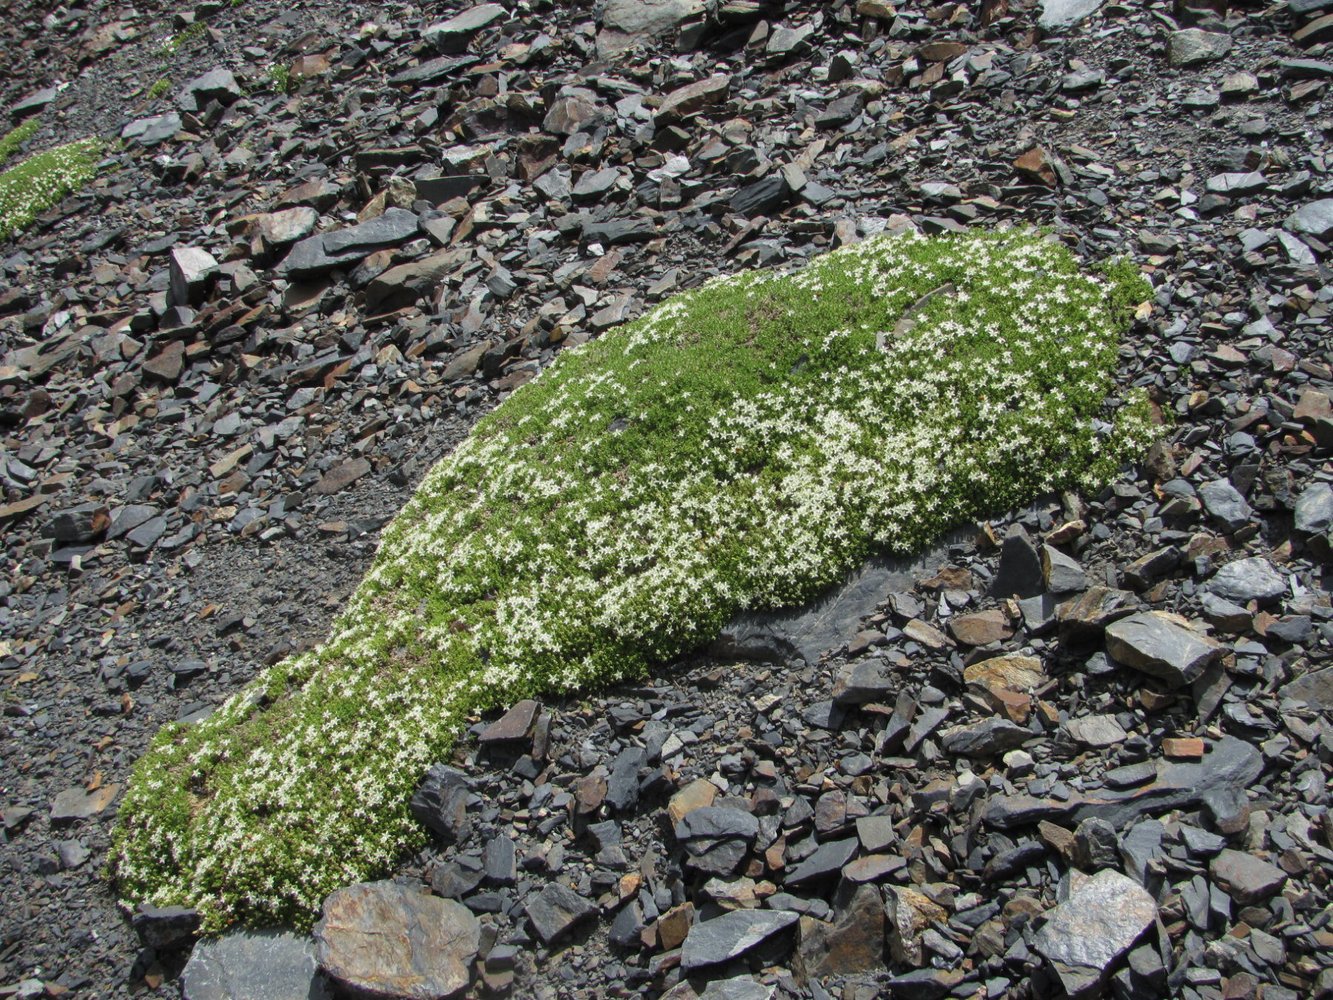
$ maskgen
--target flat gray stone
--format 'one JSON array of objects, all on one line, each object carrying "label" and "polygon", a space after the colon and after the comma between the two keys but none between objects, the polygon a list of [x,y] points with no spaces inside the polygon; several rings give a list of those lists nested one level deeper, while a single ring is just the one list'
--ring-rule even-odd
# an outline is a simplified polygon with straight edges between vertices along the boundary
[{"label": "flat gray stone", "polygon": [[1229,563],[1221,568],[1207,583],[1207,590],[1221,597],[1241,604],[1253,600],[1263,604],[1275,601],[1287,594],[1287,581],[1267,559],[1262,557],[1250,557]]},{"label": "flat gray stone", "polygon": [[1066,594],[1081,591],[1087,588],[1088,582],[1083,566],[1074,558],[1050,546],[1043,546],[1041,553],[1042,572],[1047,590],[1054,594]]},{"label": "flat gray stone", "polygon": [[1101,789],[1060,799],[1019,794],[991,796],[984,814],[985,822],[1004,830],[1035,824],[1041,820],[1066,820],[1105,819],[1121,830],[1143,817],[1160,815],[1171,810],[1203,806],[1214,817],[1229,818],[1243,813],[1247,789],[1263,770],[1263,761],[1259,750],[1247,742],[1227,735],[1210,744],[1201,761],[1158,761],[1156,778],[1150,783],[1125,789]]},{"label": "flat gray stone", "polygon": [[1042,8],[1038,24],[1045,30],[1050,30],[1070,27],[1087,18],[1101,7],[1104,0],[1042,0]]},{"label": "flat gray stone", "polygon": [[272,931],[255,932],[242,930],[216,939],[202,940],[196,944],[182,975],[183,1000],[333,1000],[327,981],[318,973],[313,940],[289,933]]},{"label": "flat gray stone", "polygon": [[1090,877],[1076,871],[1072,873],[1069,897],[1052,909],[1034,939],[1033,946],[1050,964],[1067,992],[1076,996],[1095,988],[1113,965],[1157,919],[1158,911],[1153,897],[1134,880],[1109,868]]},{"label": "flat gray stone", "polygon": [[288,255],[278,267],[279,273],[292,277],[307,277],[358,261],[376,251],[402,243],[419,233],[418,217],[413,213],[399,208],[390,208],[383,215],[358,225],[309,237],[296,243]]},{"label": "flat gray stone", "polygon": [[1175,32],[1169,37],[1168,64],[1173,67],[1187,67],[1221,59],[1230,52],[1232,45],[1231,36],[1225,33],[1209,32],[1194,27]]},{"label": "flat gray stone", "polygon": [[598,907],[563,884],[550,883],[528,902],[525,911],[535,930],[543,943],[548,944],[561,938],[579,924],[597,915]]},{"label": "flat gray stone", "polygon": [[1297,531],[1309,534],[1321,534],[1329,530],[1333,523],[1333,488],[1327,483],[1316,483],[1303,491],[1297,499],[1294,510],[1294,525]]},{"label": "flat gray stone", "polygon": [[976,723],[955,726],[941,732],[940,737],[943,748],[948,754],[974,757],[989,757],[1017,748],[1034,736],[1030,731],[1006,719],[992,718]]},{"label": "flat gray stone", "polygon": [[443,1000],[460,995],[470,985],[471,967],[479,947],[480,923],[464,905],[388,881],[357,884],[334,892],[324,901],[322,917],[313,930],[317,962],[323,972],[346,989],[379,998],[402,998],[406,1000]]},{"label": "flat gray stone", "polygon": [[1333,667],[1307,672],[1285,685],[1279,692],[1281,697],[1300,701],[1319,711],[1333,711]]},{"label": "flat gray stone", "polygon": [[166,114],[138,119],[127,124],[121,131],[121,138],[135,141],[144,146],[155,146],[172,138],[181,131],[183,124],[180,114],[175,111]]},{"label": "flat gray stone", "polygon": [[608,0],[603,12],[602,24],[606,28],[632,35],[652,36],[666,32],[703,12],[705,8],[704,0]]},{"label": "flat gray stone", "polygon": [[739,958],[795,925],[799,919],[797,912],[777,910],[736,910],[697,924],[691,927],[682,947],[681,965],[686,973]]},{"label": "flat gray stone", "polygon": [[1333,236],[1333,198],[1325,198],[1304,205],[1286,219],[1285,225],[1289,230],[1314,236],[1322,240],[1326,240]]},{"label": "flat gray stone", "polygon": [[213,276],[218,273],[219,262],[207,251],[197,247],[180,247],[172,250],[169,255],[169,305],[199,305],[205,295],[208,283]]},{"label": "flat gray stone", "polygon": [[855,636],[863,618],[873,613],[887,593],[912,591],[918,578],[928,575],[948,562],[948,545],[965,541],[967,533],[960,531],[950,534],[926,552],[914,558],[873,558],[847,577],[843,584],[830,590],[803,608],[772,612],[747,612],[738,616],[724,628],[710,650],[717,656],[774,661],[796,659],[815,664],[823,652],[839,647]]},{"label": "flat gray stone", "polygon": [[476,34],[492,24],[510,16],[505,7],[497,3],[486,3],[471,7],[448,19],[431,25],[423,30],[422,36],[425,41],[440,51],[452,54],[462,52]]},{"label": "flat gray stone", "polygon": [[1097,715],[1072,720],[1066,724],[1066,731],[1079,743],[1090,747],[1101,748],[1116,745],[1124,741],[1128,735],[1114,715]]},{"label": "flat gray stone", "polygon": [[1247,502],[1229,481],[1222,479],[1202,484],[1199,488],[1198,493],[1207,511],[1229,529],[1234,530],[1246,524],[1250,519],[1252,511]]},{"label": "flat gray stone", "polygon": [[1275,865],[1246,852],[1226,849],[1218,853],[1210,864],[1210,874],[1239,905],[1261,904],[1282,889],[1287,880],[1287,874]]},{"label": "flat gray stone", "polygon": [[1176,616],[1156,610],[1129,616],[1108,626],[1105,634],[1108,654],[1118,662],[1157,678],[1173,688],[1178,688],[1196,679],[1210,663],[1222,654],[1224,648],[1220,644],[1188,627]]}]

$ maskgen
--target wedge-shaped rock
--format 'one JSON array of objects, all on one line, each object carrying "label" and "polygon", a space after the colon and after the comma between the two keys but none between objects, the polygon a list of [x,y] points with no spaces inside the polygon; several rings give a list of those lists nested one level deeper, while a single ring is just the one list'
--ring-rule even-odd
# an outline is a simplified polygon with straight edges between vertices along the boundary
[{"label": "wedge-shaped rock", "polygon": [[1157,917],[1157,906],[1152,896],[1134,880],[1109,868],[1090,877],[1076,871],[1071,874],[1071,887],[1068,898],[1051,910],[1034,940],[1034,947],[1050,964],[1069,995],[1077,997],[1089,994],[1098,988],[1117,960],[1125,954]]},{"label": "wedge-shaped rock", "polygon": [[1107,651],[1116,660],[1159,679],[1172,688],[1178,688],[1195,680],[1210,663],[1222,654],[1224,646],[1194,630],[1180,616],[1158,611],[1149,611],[1125,618],[1108,626],[1106,630]]},{"label": "wedge-shaped rock", "polygon": [[358,225],[309,237],[296,243],[278,268],[279,273],[292,277],[304,277],[314,275],[356,262],[376,251],[400,244],[419,233],[418,218],[414,213],[402,209],[390,208],[381,216]]}]

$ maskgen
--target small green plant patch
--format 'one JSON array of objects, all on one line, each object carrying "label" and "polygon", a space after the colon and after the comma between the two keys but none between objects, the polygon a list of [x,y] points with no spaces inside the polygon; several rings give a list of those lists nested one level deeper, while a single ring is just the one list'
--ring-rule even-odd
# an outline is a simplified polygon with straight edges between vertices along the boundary
[{"label": "small green plant patch", "polygon": [[822,256],[795,274],[749,273],[710,282],[561,357],[477,424],[468,439],[433,469],[383,536],[377,558],[322,646],[270,668],[199,725],[167,725],[138,766],[121,807],[109,868],[124,902],[197,905],[212,932],[234,922],[308,924],[330,890],[380,874],[426,839],[406,805],[427,766],[447,755],[466,716],[532,695],[574,691],[647,672],[711,639],[738,610],[802,603],[875,551],[908,552],[965,519],[1007,508],[1060,486],[1103,484],[1154,436],[1145,397],[1109,408],[1119,332],[1151,289],[1131,266],[1086,275],[1066,248],[1036,232],[1015,230],[942,237],[887,236]]},{"label": "small green plant patch", "polygon": [[40,123],[35,119],[29,119],[8,132],[0,139],[0,165],[11,158],[37,131]]},{"label": "small green plant patch", "polygon": [[51,149],[35,155],[0,175],[0,239],[13,236],[28,226],[40,214],[58,203],[69,194],[81,188],[95,176],[103,148],[101,139],[89,138]]},{"label": "small green plant patch", "polygon": [[176,34],[167,38],[162,44],[161,51],[163,57],[169,58],[174,56],[191,43],[206,36],[208,29],[206,23],[202,21],[194,21]]},{"label": "small green plant patch", "polygon": [[146,92],[148,99],[154,100],[166,94],[171,89],[171,79],[167,76],[162,76],[153,83]]}]

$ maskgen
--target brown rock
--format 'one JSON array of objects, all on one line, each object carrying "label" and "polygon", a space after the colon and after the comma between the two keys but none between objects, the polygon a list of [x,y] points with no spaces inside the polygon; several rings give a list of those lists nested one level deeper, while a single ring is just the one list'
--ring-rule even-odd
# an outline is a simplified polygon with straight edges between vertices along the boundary
[{"label": "brown rock", "polygon": [[1162,742],[1162,749],[1165,756],[1174,759],[1186,759],[1197,760],[1202,758],[1205,751],[1205,744],[1202,738],[1181,738],[1165,738]]},{"label": "brown rock", "polygon": [[800,919],[794,969],[800,983],[832,975],[852,975],[883,970],[885,910],[879,890],[870,885],[862,885],[855,892],[847,908],[832,921],[826,922],[806,916]]},{"label": "brown rock", "polygon": [[171,341],[160,352],[144,363],[143,367],[145,372],[165,381],[174,383],[179,379],[184,367],[185,349],[184,343],[180,341]]},{"label": "brown rock", "polygon": [[460,903],[420,892],[406,886],[387,881],[357,884],[334,892],[324,902],[322,919],[314,927],[317,963],[325,973],[348,990],[373,997],[418,1000],[439,1000],[460,995],[469,986],[471,965],[479,948],[480,925],[470,911]]},{"label": "brown rock", "polygon": [[924,957],[921,935],[934,921],[944,921],[948,919],[947,911],[916,889],[898,886],[888,886],[885,891],[885,908],[888,921],[888,934],[891,956],[894,961],[920,967],[923,963]]},{"label": "brown rock", "polygon": [[325,473],[312,489],[313,493],[320,495],[331,495],[345,488],[371,471],[370,462],[364,458],[356,458],[339,464]]},{"label": "brown rock", "polygon": [[1057,176],[1046,151],[1040,147],[1033,147],[1015,160],[1013,165],[1018,172],[1033,180],[1037,181],[1050,187],[1056,186]]},{"label": "brown rock", "polygon": [[685,902],[669,910],[659,918],[656,924],[659,948],[669,951],[680,947],[688,933],[694,919],[694,907],[692,903]]},{"label": "brown rock", "polygon": [[729,96],[731,79],[729,75],[719,74],[686,85],[671,92],[663,101],[657,112],[656,117],[658,121],[668,121],[685,117],[698,111],[707,106],[725,102]]},{"label": "brown rock", "polygon": [[999,609],[992,609],[976,613],[958,616],[950,620],[948,627],[949,631],[958,642],[970,646],[982,646],[994,642],[1004,641],[1013,635],[1013,629],[1005,615]]},{"label": "brown rock", "polygon": [[698,809],[712,805],[718,794],[718,788],[708,780],[700,778],[693,781],[675,793],[668,804],[668,813],[673,827],[680,822],[683,817]]}]

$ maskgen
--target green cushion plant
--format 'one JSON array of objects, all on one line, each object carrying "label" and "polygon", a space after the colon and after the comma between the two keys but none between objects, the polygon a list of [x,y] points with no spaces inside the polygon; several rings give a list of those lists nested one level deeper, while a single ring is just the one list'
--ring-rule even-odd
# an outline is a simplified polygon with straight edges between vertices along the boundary
[{"label": "green cushion plant", "polygon": [[82,187],[95,176],[103,148],[101,139],[89,138],[38,153],[0,175],[0,239],[12,236],[28,227],[38,215],[57,204],[66,196]]},{"label": "green cushion plant", "polygon": [[0,164],[6,162],[25,143],[38,131],[39,123],[37,119],[31,118],[8,131],[0,140]]},{"label": "green cushion plant", "polygon": [[738,610],[801,603],[876,551],[908,552],[968,518],[1005,509],[1059,487],[1103,484],[1154,435],[1145,397],[1109,408],[1119,333],[1151,288],[1131,265],[1086,275],[1064,245],[1033,230],[1012,230],[927,238],[911,233],[881,237],[819,257],[796,273],[753,272],[711,281],[582,347],[568,351],[479,422],[465,442],[432,469],[383,537],[377,558],[322,646],[269,668],[201,724],[166,726],[137,768],[120,809],[110,868],[124,902],[197,905],[213,932],[233,922],[308,924],[330,890],[380,874],[427,839],[406,806],[427,766],[447,756],[466,717],[528,696],[576,691],[649,671],[711,639]]}]

